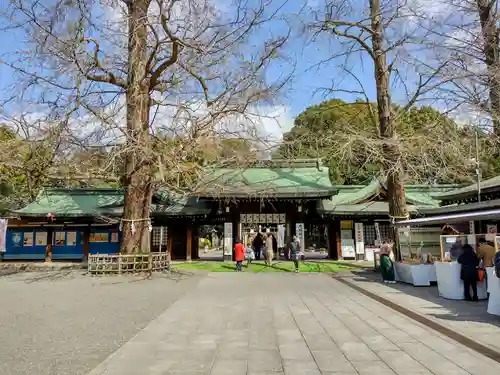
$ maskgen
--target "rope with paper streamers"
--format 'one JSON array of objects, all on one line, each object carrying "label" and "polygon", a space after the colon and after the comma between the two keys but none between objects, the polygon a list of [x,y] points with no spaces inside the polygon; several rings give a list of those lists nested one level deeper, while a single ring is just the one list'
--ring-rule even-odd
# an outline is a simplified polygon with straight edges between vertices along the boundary
[{"label": "rope with paper streamers", "polygon": [[149,223],[148,228],[149,232],[152,232],[152,225],[151,218],[141,218],[137,219],[120,219],[119,230],[123,232],[123,228],[124,222],[130,222],[130,229],[132,234],[135,233],[135,228],[134,223],[137,222],[141,222],[148,221]]}]

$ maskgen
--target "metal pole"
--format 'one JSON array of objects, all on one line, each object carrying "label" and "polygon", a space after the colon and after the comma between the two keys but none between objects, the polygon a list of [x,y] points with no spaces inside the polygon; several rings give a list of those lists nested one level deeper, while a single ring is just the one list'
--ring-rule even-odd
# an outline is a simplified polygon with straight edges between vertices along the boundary
[{"label": "metal pole", "polygon": [[476,167],[477,187],[477,192],[478,204],[481,200],[481,196],[480,198],[481,190],[481,185],[480,187],[481,180],[480,161],[479,150],[479,146],[478,133],[476,128],[475,133],[475,139],[476,159]]},{"label": "metal pole", "polygon": [[[481,180],[480,159],[478,132],[476,127],[475,132],[475,138],[476,164],[476,168],[477,190],[477,198],[479,204],[481,201],[481,184],[480,186]],[[479,231],[481,234],[482,228],[482,224],[480,220],[479,219],[478,225],[479,223]]]}]

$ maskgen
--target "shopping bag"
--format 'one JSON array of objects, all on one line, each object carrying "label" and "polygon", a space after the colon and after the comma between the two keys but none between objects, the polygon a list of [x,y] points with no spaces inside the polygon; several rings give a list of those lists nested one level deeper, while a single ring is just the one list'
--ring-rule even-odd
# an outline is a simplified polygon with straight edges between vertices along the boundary
[{"label": "shopping bag", "polygon": [[486,276],[486,273],[484,268],[477,268],[478,277],[478,281],[484,281]]}]

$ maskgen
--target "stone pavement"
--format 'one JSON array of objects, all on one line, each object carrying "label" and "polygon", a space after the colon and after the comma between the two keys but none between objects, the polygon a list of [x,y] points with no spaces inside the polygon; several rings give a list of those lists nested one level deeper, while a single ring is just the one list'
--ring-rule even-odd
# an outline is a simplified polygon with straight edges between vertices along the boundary
[{"label": "stone pavement", "polygon": [[487,375],[500,374],[500,364],[445,337],[376,302],[325,274],[255,273],[212,273],[202,280],[197,287],[175,303],[136,336],[90,373],[90,375],[259,375],[349,375],[353,374],[370,375]]},{"label": "stone pavement", "polygon": [[487,314],[487,301],[471,302],[464,301],[448,300],[440,297],[437,286],[425,287],[415,287],[411,285],[400,283],[392,285],[383,284],[380,280],[380,276],[372,273],[365,272],[354,276],[344,278],[345,280],[413,311],[437,323],[453,330],[500,353],[500,317]]}]

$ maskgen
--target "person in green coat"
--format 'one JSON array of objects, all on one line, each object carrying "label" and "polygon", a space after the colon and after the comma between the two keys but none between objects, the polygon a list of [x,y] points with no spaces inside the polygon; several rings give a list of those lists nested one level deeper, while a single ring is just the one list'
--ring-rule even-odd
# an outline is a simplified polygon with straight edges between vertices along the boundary
[{"label": "person in green coat", "polygon": [[394,265],[390,255],[392,251],[392,244],[384,242],[380,249],[380,261],[382,278],[385,283],[396,283],[395,278]]}]

